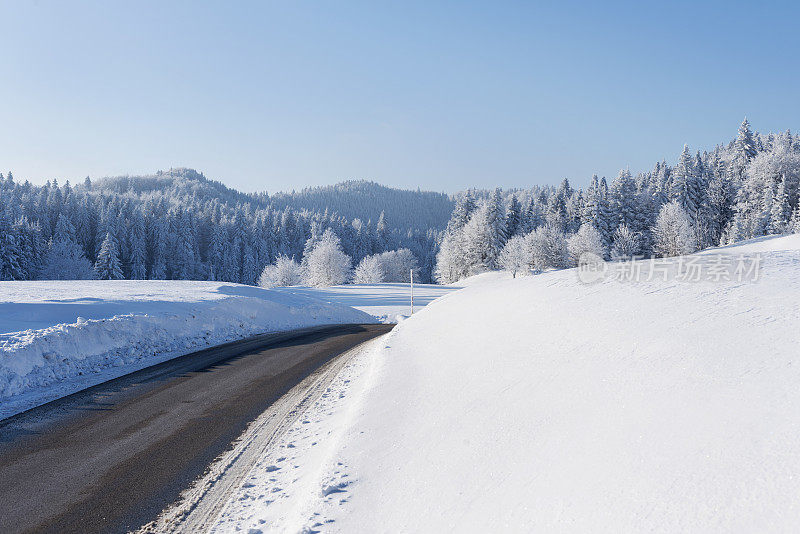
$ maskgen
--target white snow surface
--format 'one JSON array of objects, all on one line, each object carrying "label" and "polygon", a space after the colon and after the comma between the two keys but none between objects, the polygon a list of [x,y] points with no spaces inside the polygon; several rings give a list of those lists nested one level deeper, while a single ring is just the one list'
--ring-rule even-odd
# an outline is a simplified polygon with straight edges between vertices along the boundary
[{"label": "white snow surface", "polygon": [[322,301],[311,296],[218,282],[162,281],[43,281],[39,282],[0,282],[0,419],[42,403],[162,361],[210,346],[258,334],[326,324],[376,322],[370,315],[344,305]]},{"label": "white snow surface", "polygon": [[[406,318],[411,315],[411,291],[409,283],[379,283],[381,284],[344,285],[320,288],[310,287],[301,287],[275,288],[277,290],[299,295],[305,295],[329,302],[346,305],[370,314],[385,323],[395,323]],[[462,287],[460,283],[456,286],[446,286],[431,284],[414,284],[414,306],[415,312],[426,306],[438,298]]]},{"label": "white snow surface", "polygon": [[[432,532],[448,531],[481,532],[641,532],[792,532],[800,521],[800,253],[800,236],[791,236],[751,242],[717,251],[729,254],[762,254],[761,272],[757,281],[679,281],[675,276],[632,282],[609,278],[583,285],[574,269],[516,278],[485,276],[463,290],[444,296],[401,324],[345,369],[338,384],[304,415],[279,448],[268,454],[226,506],[213,531]],[[676,270],[680,259],[668,260]]]}]

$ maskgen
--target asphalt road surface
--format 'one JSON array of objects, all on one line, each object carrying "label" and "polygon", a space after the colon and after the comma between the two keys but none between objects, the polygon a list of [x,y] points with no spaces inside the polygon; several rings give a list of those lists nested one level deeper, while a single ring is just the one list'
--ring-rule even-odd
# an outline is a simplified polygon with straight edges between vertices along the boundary
[{"label": "asphalt road surface", "polygon": [[125,532],[147,523],[177,499],[181,491],[190,485],[263,411],[319,367],[359,344],[389,331],[392,325],[339,325],[261,336],[208,349],[153,366],[0,421],[0,533],[33,532]]}]

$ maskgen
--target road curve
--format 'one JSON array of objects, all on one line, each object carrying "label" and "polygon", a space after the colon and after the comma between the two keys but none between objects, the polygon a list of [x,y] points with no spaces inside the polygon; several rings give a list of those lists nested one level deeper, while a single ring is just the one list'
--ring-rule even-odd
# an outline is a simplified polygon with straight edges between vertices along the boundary
[{"label": "road curve", "polygon": [[0,422],[0,532],[125,532],[149,522],[180,495],[263,411],[319,367],[358,344],[389,331],[392,325],[370,325],[327,326],[256,337],[200,351],[133,373],[33,409]]}]

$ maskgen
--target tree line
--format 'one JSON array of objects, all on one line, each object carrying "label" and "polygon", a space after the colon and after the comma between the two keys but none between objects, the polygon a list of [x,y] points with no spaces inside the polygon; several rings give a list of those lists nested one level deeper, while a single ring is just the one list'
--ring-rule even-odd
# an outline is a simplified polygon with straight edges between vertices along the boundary
[{"label": "tree line", "polygon": [[344,253],[357,263],[367,256],[401,248],[409,249],[418,261],[420,277],[431,279],[439,231],[419,231],[400,224],[393,227],[382,213],[374,220],[348,219],[329,210],[319,211],[300,210],[287,206],[276,208],[266,194],[250,195],[231,190],[189,169],[176,169],[150,177],[105,179],[94,183],[88,178],[78,186],[53,180],[42,186],[17,181],[11,172],[0,176],[0,280],[69,279],[99,278],[209,280],[256,284],[265,266],[284,256],[300,261],[328,229],[335,234]]},{"label": "tree line", "polygon": [[530,190],[504,192],[498,189],[493,192],[468,190],[460,195],[443,236],[437,257],[435,276],[440,283],[451,283],[476,273],[503,268],[514,270],[560,268],[575,265],[583,252],[591,252],[607,259],[677,255],[765,235],[800,231],[798,188],[800,181],[800,138],[789,132],[764,135],[754,133],[745,118],[734,141],[694,155],[685,145],[674,166],[659,161],[651,171],[633,174],[624,168],[610,184],[594,175],[586,189],[574,189],[566,178],[556,187],[537,187]]}]

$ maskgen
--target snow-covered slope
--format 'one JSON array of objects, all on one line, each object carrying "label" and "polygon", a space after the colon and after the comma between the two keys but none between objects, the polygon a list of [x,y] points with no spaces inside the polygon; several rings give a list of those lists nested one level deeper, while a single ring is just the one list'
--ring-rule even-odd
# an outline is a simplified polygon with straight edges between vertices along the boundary
[{"label": "snow-covered slope", "polygon": [[366,323],[376,321],[367,314],[343,305],[321,301],[310,296],[216,282],[160,281],[48,281],[44,282],[0,282],[0,418],[114,377],[208,346],[258,334],[332,323]]},{"label": "snow-covered slope", "polygon": [[[330,393],[343,399],[336,408],[328,398],[303,418],[305,428],[277,459],[287,463],[264,462],[224,510],[216,532],[250,527],[270,531],[314,530],[347,532],[532,531],[694,531],[794,531],[800,520],[800,276],[800,237],[790,236],[718,250],[729,255],[762,254],[758,278],[684,281],[677,271],[687,258],[665,260],[667,275],[648,276],[652,263],[638,262],[643,274],[635,282],[608,276],[592,284],[582,284],[575,269],[507,280],[485,280],[443,297],[397,327],[361,367],[368,370],[361,381],[348,379],[358,391]],[[335,440],[325,425],[331,416],[338,418]]]}]

